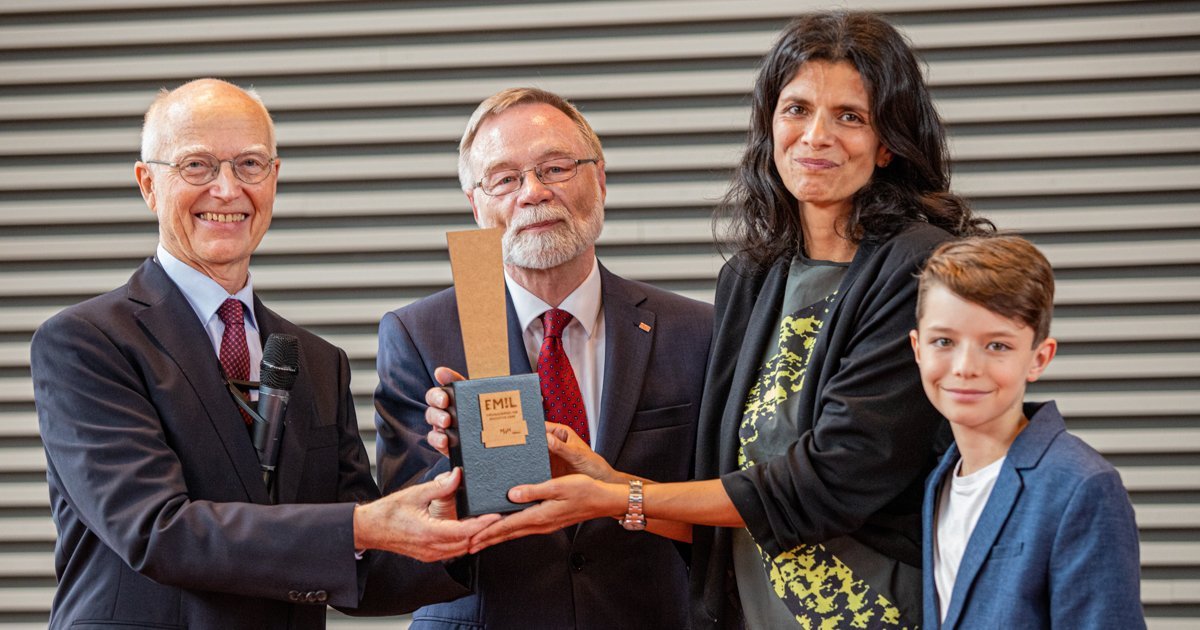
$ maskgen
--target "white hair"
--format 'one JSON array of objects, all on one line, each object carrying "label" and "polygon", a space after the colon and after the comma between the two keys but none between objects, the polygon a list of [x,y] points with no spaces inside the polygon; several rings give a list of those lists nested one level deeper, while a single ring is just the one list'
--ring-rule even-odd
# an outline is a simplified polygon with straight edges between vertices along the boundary
[{"label": "white hair", "polygon": [[478,178],[472,171],[470,161],[472,147],[479,129],[484,121],[509,109],[523,104],[547,104],[561,111],[574,122],[594,158],[602,161],[604,157],[600,141],[594,130],[576,107],[564,98],[546,90],[530,87],[506,89],[485,99],[476,109],[469,120],[459,145],[458,166],[458,173],[462,189],[467,192],[473,189]]}]

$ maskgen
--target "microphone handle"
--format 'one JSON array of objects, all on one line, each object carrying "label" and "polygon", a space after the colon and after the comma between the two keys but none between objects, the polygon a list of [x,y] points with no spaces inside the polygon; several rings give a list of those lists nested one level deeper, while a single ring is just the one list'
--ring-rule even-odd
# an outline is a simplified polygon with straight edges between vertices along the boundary
[{"label": "microphone handle", "polygon": [[254,424],[254,445],[259,457],[260,465],[265,477],[275,469],[277,463],[284,423],[283,418],[290,395],[289,390],[259,387],[258,415],[265,420]]}]

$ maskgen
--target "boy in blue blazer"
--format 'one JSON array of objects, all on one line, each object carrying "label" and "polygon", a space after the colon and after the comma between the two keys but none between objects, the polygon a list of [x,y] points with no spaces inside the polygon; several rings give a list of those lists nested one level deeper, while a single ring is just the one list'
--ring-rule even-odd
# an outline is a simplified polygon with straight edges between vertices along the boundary
[{"label": "boy in blue blazer", "polygon": [[1051,265],[1031,243],[1016,236],[972,238],[943,245],[933,253],[920,277],[916,329],[909,334],[926,395],[950,422],[955,441],[927,481],[923,509],[924,628],[1145,628],[1141,606],[1137,527],[1128,496],[1116,470],[1083,441],[1068,433],[1054,402],[1022,404],[1027,383],[1037,380],[1056,353],[1057,342],[1049,336],[1054,286]]}]

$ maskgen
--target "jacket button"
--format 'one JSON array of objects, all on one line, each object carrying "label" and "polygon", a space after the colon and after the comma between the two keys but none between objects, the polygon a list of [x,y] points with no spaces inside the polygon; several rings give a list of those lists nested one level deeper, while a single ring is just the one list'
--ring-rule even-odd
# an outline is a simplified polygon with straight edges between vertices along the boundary
[{"label": "jacket button", "polygon": [[320,603],[325,603],[328,599],[328,595],[326,591],[322,590],[318,590],[316,593],[316,601]]},{"label": "jacket button", "polygon": [[288,597],[290,601],[300,601],[302,596],[298,591],[292,590],[288,592]]},{"label": "jacket button", "polygon": [[569,557],[569,562],[572,568],[576,571],[581,571],[588,560],[586,558],[582,553],[571,553]]}]

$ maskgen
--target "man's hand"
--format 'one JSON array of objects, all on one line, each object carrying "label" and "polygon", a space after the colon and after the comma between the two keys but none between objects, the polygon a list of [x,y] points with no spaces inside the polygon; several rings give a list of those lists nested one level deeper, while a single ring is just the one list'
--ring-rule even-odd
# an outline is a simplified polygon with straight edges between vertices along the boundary
[{"label": "man's hand", "polygon": [[[454,419],[447,410],[450,403],[450,396],[440,387],[435,387],[427,390],[425,399],[428,406],[425,413],[426,422],[431,428],[427,435],[427,443],[445,457],[449,457],[449,439],[445,431],[453,426]],[[435,380],[443,386],[455,381],[466,380],[463,376],[450,368],[438,367],[435,371]]]},{"label": "man's hand", "polygon": [[445,515],[446,501],[453,501],[453,495],[461,480],[461,469],[455,468],[429,482],[412,486],[368,504],[356,506],[354,513],[354,544],[357,549],[379,549],[405,555],[424,562],[430,562],[457,557],[468,553],[470,538],[500,519],[499,515],[491,514],[460,521],[439,519],[435,513],[440,511]]},{"label": "man's hand", "polygon": [[613,469],[604,458],[593,451],[578,435],[574,430],[565,425],[549,422],[545,422],[549,451],[552,476],[559,477],[575,473],[580,473],[601,481],[616,483],[627,481],[629,479]]},{"label": "man's hand", "polygon": [[627,486],[600,482],[582,474],[574,474],[533,485],[518,485],[507,493],[510,500],[520,503],[535,501],[542,502],[505,517],[473,535],[470,545],[471,554],[485,548],[508,540],[533,534],[549,533],[593,518],[624,515],[627,505]]}]

